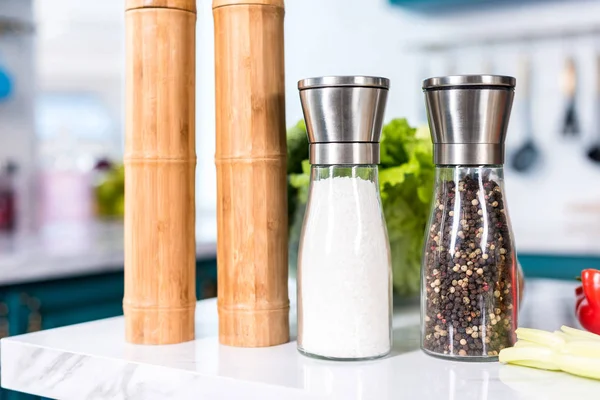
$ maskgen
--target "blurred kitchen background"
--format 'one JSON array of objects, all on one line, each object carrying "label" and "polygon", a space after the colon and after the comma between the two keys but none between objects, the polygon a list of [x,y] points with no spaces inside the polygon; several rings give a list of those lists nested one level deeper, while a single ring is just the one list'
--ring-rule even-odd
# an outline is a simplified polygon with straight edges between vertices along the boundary
[{"label": "blurred kitchen background", "polygon": [[[295,83],[302,78],[321,75],[365,74],[387,76],[392,82],[386,120],[405,116],[413,126],[426,123],[421,81],[432,75],[476,73],[509,74],[519,78],[507,145],[506,188],[520,261],[527,276],[571,280],[585,267],[600,267],[600,0],[532,0],[528,1],[480,0],[286,0],[286,44],[287,122],[290,127],[303,117]],[[123,148],[124,0],[0,0],[0,337],[121,314],[123,256],[122,251],[123,172],[120,166]],[[197,180],[198,298],[216,295],[215,247],[215,213],[216,183],[213,159],[215,140],[212,0],[198,0],[197,45]],[[18,398],[17,394],[0,391],[0,399]]]}]

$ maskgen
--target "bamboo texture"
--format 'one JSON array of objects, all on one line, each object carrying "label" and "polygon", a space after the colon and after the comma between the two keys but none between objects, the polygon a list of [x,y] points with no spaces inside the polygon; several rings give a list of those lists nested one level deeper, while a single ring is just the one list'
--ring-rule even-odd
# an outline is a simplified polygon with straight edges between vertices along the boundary
[{"label": "bamboo texture", "polygon": [[287,247],[287,201],[283,27],[284,9],[282,0],[214,0],[213,5],[215,36],[216,109],[217,227],[219,339],[222,344],[243,347],[261,347],[281,344],[289,341],[289,317]]},{"label": "bamboo texture", "polygon": [[195,0],[129,0],[126,5],[126,130],[125,157],[125,293],[123,303],[126,326],[126,341],[138,344],[166,344],[183,342],[194,339],[195,285],[195,67]]}]

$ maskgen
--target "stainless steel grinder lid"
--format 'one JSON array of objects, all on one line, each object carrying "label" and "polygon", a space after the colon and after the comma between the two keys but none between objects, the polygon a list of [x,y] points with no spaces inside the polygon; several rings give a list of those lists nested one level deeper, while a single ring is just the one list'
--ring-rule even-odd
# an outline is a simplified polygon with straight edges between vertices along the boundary
[{"label": "stainless steel grinder lid", "polygon": [[331,76],[305,79],[297,82],[310,145],[310,163],[323,165],[346,164],[379,164],[379,143],[389,87],[389,80],[385,78],[360,76]]},{"label": "stainless steel grinder lid", "polygon": [[499,165],[504,163],[504,146],[516,82],[515,78],[507,76],[485,75],[463,75],[428,78],[423,83],[428,119],[434,146],[434,163],[438,165]]}]

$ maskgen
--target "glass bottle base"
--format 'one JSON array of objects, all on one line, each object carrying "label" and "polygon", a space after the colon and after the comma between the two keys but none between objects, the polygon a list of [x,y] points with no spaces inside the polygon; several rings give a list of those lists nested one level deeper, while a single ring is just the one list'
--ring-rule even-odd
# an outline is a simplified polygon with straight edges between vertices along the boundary
[{"label": "glass bottle base", "polygon": [[477,356],[463,356],[455,354],[442,354],[431,351],[421,346],[421,350],[426,354],[433,357],[441,359],[448,360],[464,362],[498,362],[498,356],[483,356],[485,355]]},{"label": "glass bottle base", "polygon": [[355,361],[367,361],[380,359],[385,357],[389,355],[391,351],[391,349],[384,353],[377,355],[365,357],[331,357],[323,355],[315,354],[306,351],[299,346],[298,345],[297,349],[299,353],[310,358],[321,360],[332,361],[350,362]]}]

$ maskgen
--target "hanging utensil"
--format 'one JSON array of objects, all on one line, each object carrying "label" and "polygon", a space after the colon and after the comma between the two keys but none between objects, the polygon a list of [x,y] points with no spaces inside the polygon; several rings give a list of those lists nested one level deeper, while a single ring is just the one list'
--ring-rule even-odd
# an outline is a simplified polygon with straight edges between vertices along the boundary
[{"label": "hanging utensil", "polygon": [[597,138],[597,142],[589,149],[587,155],[590,160],[596,163],[600,163],[600,54],[598,54],[596,60],[596,80],[597,78],[596,86],[596,111],[595,115],[597,116],[596,121]]},{"label": "hanging utensil", "polygon": [[572,57],[568,57],[565,63],[565,66],[562,77],[563,91],[567,99],[567,105],[562,132],[564,136],[580,136],[580,128],[576,108],[577,80],[577,74],[575,61]]},{"label": "hanging utensil", "polygon": [[534,140],[531,110],[531,69],[529,57],[524,57],[520,63],[520,70],[519,84],[520,90],[518,94],[522,102],[522,110],[524,133],[525,140],[523,144],[514,154],[511,161],[511,166],[517,171],[523,173],[530,171],[538,161],[540,157],[540,151]]}]

